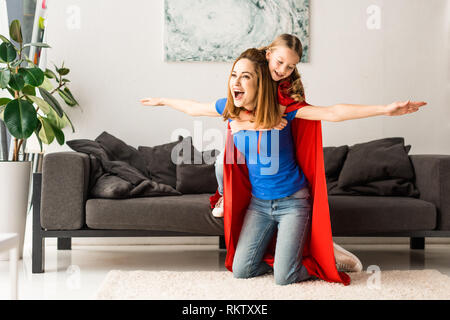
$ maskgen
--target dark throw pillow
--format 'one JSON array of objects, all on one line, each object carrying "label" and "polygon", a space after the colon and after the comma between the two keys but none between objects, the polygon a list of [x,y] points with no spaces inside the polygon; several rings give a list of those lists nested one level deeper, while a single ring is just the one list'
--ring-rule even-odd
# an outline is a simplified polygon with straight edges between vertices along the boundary
[{"label": "dark throw pillow", "polygon": [[[191,154],[195,153],[192,146],[192,137],[185,137],[179,136],[177,141],[151,147],[147,146],[139,146],[138,149],[141,153],[146,161],[147,175],[153,180],[157,182],[166,184],[175,188],[177,179],[176,176],[176,167],[178,159],[183,156],[183,150],[187,150],[185,146],[189,146]],[[173,150],[179,153],[176,157],[172,157]]]},{"label": "dark throw pillow", "polygon": [[117,161],[123,161],[136,168],[144,174],[146,174],[146,162],[144,158],[140,152],[135,148],[127,144],[123,141],[105,131],[104,131],[94,140],[99,143],[108,155],[110,160]]},{"label": "dark throw pillow", "polygon": [[177,166],[177,175],[176,190],[184,194],[212,193],[214,193],[218,187],[215,172],[214,164],[186,164],[182,163]]},{"label": "dark throw pillow", "polygon": [[89,196],[97,198],[125,198],[145,196],[172,195],[179,195],[180,193],[171,186],[165,184],[150,180],[147,174],[146,162],[141,153],[136,149],[128,145],[119,139],[106,132],[104,132],[93,141],[85,139],[71,140],[66,143],[74,150],[88,154],[90,158],[90,173]]},{"label": "dark throw pillow", "polygon": [[391,196],[414,197],[419,197],[420,193],[415,186],[413,182],[402,179],[389,179],[383,180],[369,182],[363,185],[357,186],[352,186],[345,188],[339,188],[337,185],[337,181],[332,181],[327,184],[328,195],[353,195],[358,196],[362,195],[377,196]]},{"label": "dark throw pillow", "polygon": [[177,166],[177,175],[176,190],[184,194],[209,193],[215,193],[218,186],[215,171],[215,161],[220,152],[219,150],[209,150],[201,152],[195,149],[196,155],[202,159],[202,163],[198,164],[194,163],[193,158],[191,160],[184,158]]},{"label": "dark throw pillow", "polygon": [[324,162],[326,178],[327,181],[334,181],[338,179],[341,170],[345,161],[349,148],[346,144],[342,146],[336,147],[332,146],[323,148],[324,156]]},{"label": "dark throw pillow", "polygon": [[407,152],[410,149],[404,146],[404,139],[400,137],[375,140],[365,143],[356,144],[350,147],[345,161],[339,176],[337,187],[342,188],[346,188],[358,185],[360,186],[368,183],[374,181],[394,179],[403,179],[407,181],[414,181],[414,171]]}]

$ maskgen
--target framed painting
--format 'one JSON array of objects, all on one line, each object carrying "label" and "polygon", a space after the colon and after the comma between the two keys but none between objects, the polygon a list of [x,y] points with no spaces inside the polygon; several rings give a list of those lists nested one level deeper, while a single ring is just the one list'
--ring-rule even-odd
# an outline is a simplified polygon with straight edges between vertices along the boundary
[{"label": "framed painting", "polygon": [[303,47],[303,54],[301,62],[308,62],[309,42],[309,0],[165,0],[164,7],[164,59],[169,62],[186,61],[213,61],[228,62],[232,61],[244,50],[251,47],[261,47],[269,44],[279,35],[283,33],[295,34],[301,40]]}]

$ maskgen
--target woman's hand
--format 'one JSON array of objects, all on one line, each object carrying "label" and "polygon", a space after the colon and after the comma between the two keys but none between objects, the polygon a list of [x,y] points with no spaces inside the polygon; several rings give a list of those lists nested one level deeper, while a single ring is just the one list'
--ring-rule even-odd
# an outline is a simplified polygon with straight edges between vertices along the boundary
[{"label": "woman's hand", "polygon": [[215,107],[215,102],[207,103],[201,103],[196,101],[183,99],[161,98],[150,98],[144,98],[140,100],[141,104],[147,106],[166,106],[171,108],[185,113],[192,116],[204,116],[219,117],[221,116],[217,111]]},{"label": "woman's hand", "polygon": [[401,102],[394,102],[386,106],[386,115],[391,116],[397,116],[412,113],[418,111],[420,107],[421,107],[427,104],[427,103],[423,101],[421,102],[412,101],[408,100],[409,101]]},{"label": "woman's hand", "polygon": [[150,98],[144,98],[140,100],[141,104],[147,106],[162,106],[164,105],[163,100],[162,98],[152,98],[148,97]]}]

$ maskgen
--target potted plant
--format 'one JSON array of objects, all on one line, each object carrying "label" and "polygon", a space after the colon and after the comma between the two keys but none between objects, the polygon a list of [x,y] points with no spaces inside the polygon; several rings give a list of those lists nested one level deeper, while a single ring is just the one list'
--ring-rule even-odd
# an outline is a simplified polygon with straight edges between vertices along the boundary
[{"label": "potted plant", "polygon": [[[23,43],[21,27],[19,20],[13,20],[9,29],[10,39],[0,34],[0,88],[2,92],[8,91],[11,97],[0,97],[0,118],[13,138],[14,148],[12,159],[5,159],[0,162],[0,232],[11,232],[19,234],[21,241],[20,257],[22,257],[29,187],[31,172],[31,161],[24,161],[19,159],[20,149],[31,135],[35,134],[42,152],[42,143],[51,144],[55,139],[62,146],[66,140],[62,129],[69,125],[75,133],[74,126],[54,95],[58,94],[66,104],[72,108],[78,104],[66,84],[71,81],[66,77],[70,70],[64,67],[64,62],[60,68],[55,66],[55,71],[48,69],[42,70],[32,62],[22,50],[30,45],[42,48],[49,48],[50,46],[44,43]],[[6,260],[8,256],[0,256],[0,260]],[[11,41],[17,42],[18,47]],[[7,139],[3,135],[1,139]],[[56,81],[55,87],[52,83]]]}]

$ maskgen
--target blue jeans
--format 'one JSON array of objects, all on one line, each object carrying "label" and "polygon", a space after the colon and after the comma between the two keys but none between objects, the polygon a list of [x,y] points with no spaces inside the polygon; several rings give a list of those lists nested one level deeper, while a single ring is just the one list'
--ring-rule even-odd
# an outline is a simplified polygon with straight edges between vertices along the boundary
[{"label": "blue jeans", "polygon": [[216,178],[218,185],[218,193],[221,195],[223,195],[223,154],[224,150],[223,149],[217,157],[216,156],[215,166],[215,170]]},{"label": "blue jeans", "polygon": [[312,207],[311,199],[308,186],[290,196],[274,200],[263,200],[253,196],[248,207],[238,242],[233,262],[233,275],[237,278],[247,278],[259,276],[271,270],[270,266],[262,261],[265,252],[276,230],[278,229],[273,269],[275,281],[277,285],[284,285],[302,281],[312,278],[302,263],[302,256],[304,244],[310,230]]}]

